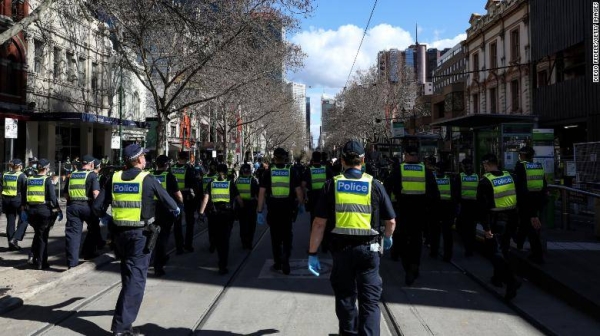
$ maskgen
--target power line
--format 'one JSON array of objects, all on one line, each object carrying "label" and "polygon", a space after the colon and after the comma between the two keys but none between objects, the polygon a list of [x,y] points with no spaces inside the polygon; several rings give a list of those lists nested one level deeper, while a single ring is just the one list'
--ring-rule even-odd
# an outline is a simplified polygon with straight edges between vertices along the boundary
[{"label": "power line", "polygon": [[377,4],[377,0],[375,0],[374,3],[373,7],[368,20],[367,24],[365,28],[356,54],[351,67],[347,80],[343,88],[344,89],[344,91],[347,86],[349,81],[358,56],[363,42],[365,37],[372,18],[375,9]]}]

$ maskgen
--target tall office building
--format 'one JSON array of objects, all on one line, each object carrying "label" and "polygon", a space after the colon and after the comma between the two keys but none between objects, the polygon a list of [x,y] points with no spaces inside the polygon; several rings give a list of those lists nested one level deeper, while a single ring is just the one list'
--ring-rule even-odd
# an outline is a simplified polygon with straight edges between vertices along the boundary
[{"label": "tall office building", "polygon": [[[301,129],[305,130],[307,126],[310,127],[310,123],[307,123],[306,98],[306,85],[292,82],[288,82],[288,87],[291,92],[293,103],[295,110],[295,118],[300,121]],[[303,139],[306,140],[306,134],[303,134]]]},{"label": "tall office building", "polygon": [[312,150],[313,146],[311,132],[311,114],[310,97],[306,97],[306,134],[308,146],[308,150]]}]

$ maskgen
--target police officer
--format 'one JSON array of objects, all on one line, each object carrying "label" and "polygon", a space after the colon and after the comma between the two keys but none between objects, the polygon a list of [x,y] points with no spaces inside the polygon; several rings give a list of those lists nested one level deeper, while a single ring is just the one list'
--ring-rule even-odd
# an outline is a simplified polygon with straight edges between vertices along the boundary
[{"label": "police officer", "polygon": [[250,164],[246,163],[241,166],[240,174],[235,183],[238,190],[243,201],[243,206],[239,209],[238,216],[240,228],[240,237],[243,249],[251,250],[252,248],[254,236],[256,228],[256,215],[257,201],[259,189],[258,181],[252,176]]},{"label": "police officer", "polygon": [[[380,314],[379,302],[382,291],[382,282],[379,272],[381,246],[379,236],[384,234],[383,249],[389,249],[392,245],[392,236],[395,226],[395,213],[390,200],[382,185],[370,175],[361,172],[361,164],[364,159],[364,149],[357,141],[348,141],[343,148],[342,163],[345,169],[344,174],[336,176],[325,183],[322,196],[316,206],[310,241],[308,268],[315,275],[319,275],[320,265],[317,253],[328,221],[333,222],[331,249],[333,257],[333,265],[330,281],[335,294],[336,312],[339,322],[339,335],[380,335]],[[381,219],[385,224],[384,232],[379,232]],[[356,302],[358,297],[358,313]]]},{"label": "police officer", "polygon": [[177,254],[181,254],[185,251],[190,252],[194,252],[193,243],[194,229],[195,221],[194,214],[199,203],[195,201],[196,196],[201,194],[201,187],[195,177],[195,169],[188,163],[189,157],[189,152],[183,151],[178,152],[178,163],[171,167],[171,172],[177,179],[179,189],[183,196],[183,204],[179,204],[183,210],[185,217],[186,228],[185,233],[185,239],[183,233],[183,215],[175,220],[174,229],[175,242]]},{"label": "police officer", "polygon": [[30,157],[28,160],[28,166],[25,170],[24,172],[26,175],[28,177],[37,175],[37,167],[38,159],[35,157]]},{"label": "police officer", "polygon": [[529,239],[531,249],[530,260],[539,264],[543,263],[543,258],[542,245],[540,239],[541,222],[539,218],[540,213],[547,202],[547,184],[545,178],[545,172],[541,163],[532,161],[535,153],[532,147],[526,146],[519,149],[519,157],[520,161],[515,165],[515,172],[516,178],[515,182],[517,193],[519,220],[519,225],[516,242],[519,249],[522,249],[525,239]]},{"label": "police officer", "polygon": [[15,223],[18,216],[20,217],[24,209],[26,201],[27,181],[26,175],[22,171],[23,162],[19,159],[13,159],[10,163],[12,170],[2,175],[2,210],[6,216],[7,222],[7,235],[9,251],[21,250],[18,241],[23,239],[27,226],[27,221],[20,220],[15,231]]},{"label": "police officer", "polygon": [[[146,244],[148,239],[144,229],[155,222],[155,208],[156,202],[162,203],[168,211],[172,212],[175,217],[181,214],[176,202],[170,197],[168,193],[150,173],[142,172],[146,162],[144,154],[148,151],[137,144],[131,144],[124,148],[123,153],[127,170],[115,172],[107,183],[107,188],[103,188],[94,202],[94,211],[98,216],[105,217],[108,206],[112,206],[113,229],[116,251],[121,260],[121,270],[122,288],[116,306],[112,322],[111,329],[114,335],[132,335],[139,334],[132,329],[132,325],[136,318],[143,298],[151,252],[147,248]],[[154,200],[155,195],[159,201]]]},{"label": "police officer", "polygon": [[391,254],[392,259],[397,261],[400,256],[405,272],[405,282],[409,287],[418,278],[423,241],[422,234],[424,227],[427,223],[428,213],[432,210],[427,206],[439,202],[439,193],[436,181],[432,171],[426,169],[424,164],[419,161],[418,147],[411,145],[405,147],[404,161],[397,170],[393,171],[387,182],[391,184],[387,189],[393,192],[397,200],[397,212],[402,214],[398,220],[398,229],[393,233],[396,244],[392,247]]},{"label": "police officer", "polygon": [[[322,159],[321,152],[316,151],[312,153],[311,160],[311,165],[305,171],[302,180],[302,186],[303,190],[308,190],[307,193],[306,207],[310,214],[310,225],[312,226],[315,216],[314,211],[316,203],[318,205],[319,198],[322,193],[323,186],[326,180],[333,178],[331,171],[324,166],[321,161]],[[328,250],[328,245],[330,234],[330,230],[326,230],[324,236],[321,249],[325,252]],[[330,225],[329,229],[333,228]]]},{"label": "police officer", "polygon": [[91,259],[95,257],[96,249],[101,236],[98,216],[95,216],[92,209],[93,200],[98,196],[100,189],[97,174],[93,171],[95,158],[90,155],[84,155],[81,168],[72,172],[66,184],[64,193],[67,200],[67,222],[65,226],[66,260],[68,269],[79,265],[79,252],[82,235],[84,220],[88,225],[88,231],[82,247],[82,254],[85,259]]},{"label": "police officer", "polygon": [[434,219],[434,224],[430,229],[430,256],[436,259],[439,253],[440,239],[440,233],[441,233],[444,245],[443,252],[443,260],[447,262],[451,260],[453,252],[453,234],[452,229],[456,212],[456,194],[455,196],[456,186],[454,180],[450,176],[446,174],[446,170],[445,163],[441,161],[436,163],[436,167],[435,176],[440,194],[440,201],[433,212],[431,212]]},{"label": "police officer", "polygon": [[[516,278],[506,258],[506,253],[510,239],[505,228],[518,221],[516,209],[517,204],[515,184],[512,176],[506,171],[499,171],[497,157],[493,154],[485,154],[482,159],[483,167],[486,173],[480,181],[477,190],[477,199],[480,221],[485,232],[486,246],[491,256],[492,263],[494,267],[494,274],[491,280],[494,285],[500,287],[506,283],[505,299],[509,300],[515,297],[521,284]],[[502,222],[506,224],[502,228]]]},{"label": "police officer", "polygon": [[457,221],[457,228],[462,239],[465,251],[465,256],[469,257],[473,255],[475,243],[477,220],[477,206],[476,197],[479,180],[479,176],[474,172],[473,163],[471,158],[466,158],[461,161],[462,170],[457,181],[457,188],[460,192],[457,195],[459,199],[459,211]]},{"label": "police officer", "polygon": [[[206,190],[211,182],[218,178],[217,167],[217,162],[213,160],[209,163],[209,171],[203,176],[202,181],[202,190]],[[214,240],[215,234],[215,229],[209,221],[207,224],[209,244],[209,252],[212,253],[216,250],[215,239]]]},{"label": "police officer", "polygon": [[[165,275],[164,267],[169,259],[167,252],[167,248],[170,235],[175,219],[169,210],[155,197],[156,203],[156,221],[161,229],[156,243],[154,259],[154,269],[155,275],[160,277]],[[155,159],[156,168],[152,173],[162,186],[177,203],[183,204],[183,197],[178,187],[177,179],[169,170],[169,163],[170,159],[165,155],[160,155]]]},{"label": "police officer", "polygon": [[[264,172],[260,182],[260,186],[257,210],[257,223],[261,225],[267,222],[270,227],[272,250],[274,262],[273,269],[280,270],[287,276],[290,272],[289,258],[291,253],[293,236],[292,224],[296,209],[301,214],[304,210],[303,192],[301,188],[301,182],[297,174],[293,171],[292,167],[286,164],[288,153],[282,148],[278,148],[274,150],[273,159],[274,164]],[[266,220],[263,214],[265,202],[268,208],[268,214]]]},{"label": "police officer", "polygon": [[210,183],[204,193],[204,197],[201,205],[199,211],[200,216],[204,217],[206,210],[208,218],[209,224],[214,226],[214,241],[218,256],[218,260],[219,274],[228,274],[228,260],[230,236],[234,221],[233,202],[236,201],[240,207],[244,206],[243,201],[237,188],[234,182],[227,177],[228,169],[225,164],[219,164],[217,167],[218,178]]},{"label": "police officer", "polygon": [[36,175],[28,177],[27,182],[27,213],[28,221],[34,229],[34,236],[32,246],[33,265],[35,269],[41,270],[49,268],[47,248],[49,232],[57,216],[59,220],[62,220],[62,212],[59,207],[54,187],[47,175],[50,165],[50,161],[46,159],[40,159],[37,165],[38,171]]}]

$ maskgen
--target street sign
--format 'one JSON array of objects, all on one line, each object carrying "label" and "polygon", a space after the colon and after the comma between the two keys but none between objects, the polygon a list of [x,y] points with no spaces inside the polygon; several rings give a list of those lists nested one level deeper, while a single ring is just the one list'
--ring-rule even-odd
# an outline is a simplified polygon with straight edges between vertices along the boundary
[{"label": "street sign", "polygon": [[392,122],[392,137],[402,137],[405,135],[405,131],[404,124],[403,122]]},{"label": "street sign", "polygon": [[18,123],[17,119],[5,118],[5,138],[10,139],[17,139],[18,137]]},{"label": "street sign", "polygon": [[120,149],[121,145],[121,138],[118,136],[112,136],[111,141],[111,149]]}]

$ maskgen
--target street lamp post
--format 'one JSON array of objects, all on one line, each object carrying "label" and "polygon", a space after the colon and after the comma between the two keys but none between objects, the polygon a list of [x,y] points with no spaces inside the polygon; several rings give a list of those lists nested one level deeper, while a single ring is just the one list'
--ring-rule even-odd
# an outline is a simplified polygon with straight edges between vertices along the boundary
[{"label": "street lamp post", "polygon": [[122,130],[122,122],[123,118],[122,111],[123,89],[123,71],[122,64],[120,64],[120,75],[119,96],[119,143],[120,141],[119,148],[119,161],[122,160],[123,155],[123,151]]}]

